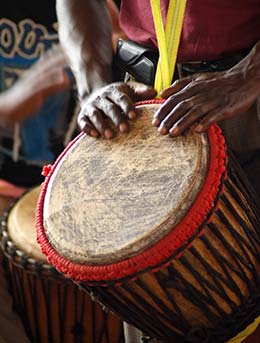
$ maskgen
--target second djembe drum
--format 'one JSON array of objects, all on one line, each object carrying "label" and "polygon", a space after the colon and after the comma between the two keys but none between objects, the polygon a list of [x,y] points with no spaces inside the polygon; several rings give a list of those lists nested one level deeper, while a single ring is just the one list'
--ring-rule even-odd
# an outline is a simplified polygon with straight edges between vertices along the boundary
[{"label": "second djembe drum", "polygon": [[154,103],[138,105],[139,119],[132,124],[129,135],[120,135],[112,141],[96,140],[82,134],[66,149],[53,166],[46,169],[46,178],[38,205],[38,240],[49,260],[57,269],[77,282],[98,301],[102,303],[123,319],[141,330],[146,334],[165,342],[176,343],[192,342],[207,343],[240,342],[258,325],[260,312],[259,293],[260,222],[259,209],[250,187],[243,174],[232,158],[228,161],[224,138],[218,126],[213,126],[204,134],[189,133],[174,139],[168,136],[161,136],[151,124],[152,116],[160,104]]},{"label": "second djembe drum", "polygon": [[1,222],[0,235],[0,244],[5,255],[6,271],[15,310],[20,316],[31,343],[122,343],[122,323],[110,313],[103,311],[100,305],[93,302],[89,296],[75,285],[71,280],[67,279],[46,262],[46,256],[41,253],[40,248],[36,241],[35,222],[35,209],[40,190],[39,186],[20,197],[15,203],[4,215]]}]

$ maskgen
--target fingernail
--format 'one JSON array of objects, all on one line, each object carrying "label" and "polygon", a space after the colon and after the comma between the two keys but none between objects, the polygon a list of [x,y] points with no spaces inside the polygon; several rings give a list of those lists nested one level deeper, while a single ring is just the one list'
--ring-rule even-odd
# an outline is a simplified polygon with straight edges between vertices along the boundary
[{"label": "fingernail", "polygon": [[136,113],[133,111],[129,111],[128,116],[130,119],[135,119],[136,117]]},{"label": "fingernail", "polygon": [[119,128],[120,132],[124,133],[129,131],[128,126],[126,123],[120,123]]},{"label": "fingernail", "polygon": [[106,131],[105,129],[104,135],[106,139],[111,139],[113,136],[113,132],[111,130],[107,129]]},{"label": "fingernail", "polygon": [[175,127],[171,129],[170,132],[171,135],[174,136],[178,135],[179,131],[178,127]]},{"label": "fingernail", "polygon": [[164,135],[168,133],[168,131],[166,127],[164,126],[160,126],[158,130],[160,133],[160,134]]},{"label": "fingernail", "polygon": [[201,124],[197,124],[199,125],[195,126],[194,131],[198,132],[202,132],[203,130],[203,126]]},{"label": "fingernail", "polygon": [[156,126],[157,128],[159,126],[160,122],[158,119],[153,119],[152,121],[152,125]]},{"label": "fingernail", "polygon": [[161,91],[159,95],[160,95],[161,98],[164,98],[165,94],[167,94],[167,91],[166,93],[164,89],[163,91]]},{"label": "fingernail", "polygon": [[93,130],[90,131],[90,136],[95,137],[99,136],[98,135],[97,131]]}]

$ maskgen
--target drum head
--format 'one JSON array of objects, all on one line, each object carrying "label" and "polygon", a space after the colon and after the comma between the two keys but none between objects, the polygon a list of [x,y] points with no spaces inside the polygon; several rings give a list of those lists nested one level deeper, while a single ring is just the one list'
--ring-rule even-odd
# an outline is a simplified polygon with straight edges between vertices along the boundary
[{"label": "drum head", "polygon": [[52,246],[62,255],[72,261],[97,265],[105,264],[123,260],[141,252],[152,245],[163,237],[175,227],[183,218],[196,198],[203,184],[207,172],[209,156],[207,135],[190,133],[178,138],[160,135],[155,127],[151,125],[152,117],[159,104],[139,106],[139,119],[131,123],[131,132],[126,135],[121,134],[115,139],[108,141],[83,135],[74,142],[58,161],[48,183],[44,201],[43,222],[46,234]]},{"label": "drum head", "polygon": [[7,224],[9,236],[15,244],[17,248],[24,252],[29,256],[41,261],[46,262],[46,257],[41,253],[41,249],[36,240],[36,230],[35,213],[37,201],[40,193],[40,187],[36,187],[31,191],[22,196],[14,206],[10,212],[8,216]]}]

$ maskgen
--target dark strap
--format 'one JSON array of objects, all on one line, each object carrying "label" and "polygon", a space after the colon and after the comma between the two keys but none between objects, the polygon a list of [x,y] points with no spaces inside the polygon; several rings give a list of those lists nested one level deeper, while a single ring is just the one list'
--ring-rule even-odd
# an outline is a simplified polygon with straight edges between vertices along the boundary
[{"label": "dark strap", "polygon": [[177,76],[179,77],[177,78],[188,76],[192,74],[198,73],[213,72],[218,72],[227,70],[231,68],[238,63],[251,51],[252,47],[251,47],[244,50],[234,54],[231,56],[225,57],[225,58],[212,61],[205,61],[186,63],[181,64],[181,70],[177,70],[182,74]]}]

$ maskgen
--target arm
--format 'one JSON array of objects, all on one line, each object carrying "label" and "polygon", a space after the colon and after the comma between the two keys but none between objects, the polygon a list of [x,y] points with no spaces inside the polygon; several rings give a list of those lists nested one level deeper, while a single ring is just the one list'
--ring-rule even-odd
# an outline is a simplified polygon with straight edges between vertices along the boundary
[{"label": "arm", "polygon": [[80,100],[82,100],[94,90],[107,84],[111,81],[112,48],[111,39],[111,22],[108,10],[106,0],[57,0],[56,3],[57,14],[59,23],[59,33],[60,41],[68,57],[71,67],[76,79]]},{"label": "arm", "polygon": [[239,115],[247,111],[253,104],[260,94],[260,42],[258,42],[248,55],[234,67],[229,70],[223,72],[209,73],[203,74],[177,81],[170,87],[162,92],[161,96],[167,100],[155,115],[153,122],[154,125],[159,127],[159,132],[164,135],[169,133],[173,136],[177,136],[181,134],[188,128],[195,124],[194,130],[198,132],[202,132],[207,130],[211,124],[229,118]]},{"label": "arm", "polygon": [[48,97],[69,87],[69,79],[65,69],[67,66],[67,62],[64,54],[60,47],[56,47],[49,51],[36,63],[18,79],[18,80],[12,87],[0,94],[0,123],[9,125],[17,121],[20,121],[32,115],[40,108]]},{"label": "arm", "polygon": [[[108,139],[114,137],[114,131],[109,124],[112,122],[117,129],[122,132],[128,132],[127,118],[131,119],[135,117],[135,112],[133,104],[137,96],[138,98],[155,96],[154,90],[143,88],[136,91],[130,86],[124,83],[117,83],[111,84],[112,44],[111,18],[108,9],[108,4],[110,4],[111,17],[115,19],[111,1],[101,0],[57,0],[56,5],[59,24],[59,34],[61,43],[68,57],[71,67],[76,79],[79,97],[81,104],[81,111],[78,118],[78,122],[80,129],[95,137],[100,135]],[[113,25],[115,31],[119,32],[117,19],[113,21]]]}]

